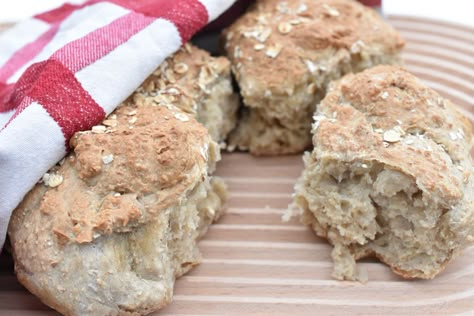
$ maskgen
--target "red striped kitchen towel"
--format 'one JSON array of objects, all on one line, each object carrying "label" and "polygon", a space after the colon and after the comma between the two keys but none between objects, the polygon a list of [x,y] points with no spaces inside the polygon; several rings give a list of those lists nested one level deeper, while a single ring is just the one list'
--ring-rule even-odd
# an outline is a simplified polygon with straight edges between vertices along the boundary
[{"label": "red striped kitchen towel", "polygon": [[90,129],[99,122],[136,89],[147,76],[168,56],[173,53],[196,32],[227,9],[235,1],[229,0],[101,0],[80,1],[75,4],[68,4],[20,23],[13,28],[0,35],[0,251],[3,246],[11,212],[45,172],[67,153],[68,140],[77,131]]}]

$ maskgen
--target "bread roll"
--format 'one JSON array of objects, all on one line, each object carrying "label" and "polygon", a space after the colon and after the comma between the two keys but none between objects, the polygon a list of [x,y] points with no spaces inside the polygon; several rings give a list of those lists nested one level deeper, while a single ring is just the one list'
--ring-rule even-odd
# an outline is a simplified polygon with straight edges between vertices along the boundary
[{"label": "bread roll", "polygon": [[8,232],[11,242],[17,277],[22,284],[46,304],[66,315],[143,315],[161,308],[171,301],[175,279],[188,271],[201,261],[196,241],[205,233],[209,225],[221,215],[226,196],[226,190],[221,180],[211,177],[220,154],[218,145],[203,126],[192,117],[196,116],[208,126],[214,139],[219,140],[225,136],[235,119],[230,115],[235,98],[230,87],[229,64],[224,58],[215,59],[200,50],[185,45],[185,48],[169,59],[137,91],[100,125],[89,131],[76,133],[70,142],[72,152],[35,186],[13,213]]},{"label": "bread roll", "polygon": [[358,74],[350,74],[330,85],[329,92],[318,106],[312,131],[314,150],[304,155],[305,169],[295,188],[295,198],[294,205],[302,211],[302,222],[311,226],[319,236],[327,238],[334,247],[332,254],[335,263],[334,278],[351,280],[365,278],[356,268],[355,260],[374,255],[391,267],[394,272],[406,278],[432,279],[466,247],[474,242],[474,172],[472,159],[469,154],[472,144],[472,128],[468,120],[457,111],[451,102],[441,97],[405,70],[391,66],[378,66]]},{"label": "bread roll", "polygon": [[380,63],[399,63],[398,55],[404,43],[396,31],[382,20],[376,12],[354,1],[348,0],[298,1],[258,0],[250,10],[225,31],[223,37],[227,54],[232,63],[233,72],[239,85],[245,108],[242,118],[237,129],[230,137],[229,148],[237,147],[242,150],[248,150],[255,155],[272,155],[298,153],[311,145],[310,127],[312,114],[316,105],[324,96],[326,87],[330,81],[338,78],[347,73],[360,71]]}]

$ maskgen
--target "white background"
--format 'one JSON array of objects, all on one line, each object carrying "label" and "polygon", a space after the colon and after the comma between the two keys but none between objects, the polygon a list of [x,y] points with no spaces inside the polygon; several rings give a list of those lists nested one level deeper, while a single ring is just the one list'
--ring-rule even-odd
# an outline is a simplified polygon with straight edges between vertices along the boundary
[{"label": "white background", "polygon": [[[393,14],[397,14],[426,17],[468,25],[474,27],[474,1],[470,0],[382,0],[384,13],[388,15]],[[65,2],[61,0],[0,0],[0,23],[5,22],[14,22],[20,20],[37,13],[56,7]],[[84,2],[84,0],[68,0],[72,3]]]}]

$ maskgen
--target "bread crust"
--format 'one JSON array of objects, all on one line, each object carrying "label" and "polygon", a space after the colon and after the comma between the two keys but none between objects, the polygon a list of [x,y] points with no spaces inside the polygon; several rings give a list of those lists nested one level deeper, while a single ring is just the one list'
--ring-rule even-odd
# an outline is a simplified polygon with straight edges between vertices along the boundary
[{"label": "bread crust", "polygon": [[257,155],[275,155],[301,152],[311,144],[310,129],[311,117],[316,105],[324,96],[327,83],[347,73],[360,71],[376,64],[399,62],[398,53],[405,44],[397,32],[380,18],[376,12],[361,5],[355,1],[344,0],[304,1],[287,2],[276,0],[259,0],[251,9],[224,32],[223,39],[227,55],[231,61],[233,72],[240,88],[244,103],[249,113],[243,117],[236,132],[231,136],[230,144]]},{"label": "bread crust", "polygon": [[[295,206],[303,211],[303,222],[312,226],[318,235],[326,238],[337,248],[345,249],[356,260],[373,254],[390,266],[394,272],[406,278],[418,278],[429,279],[440,273],[453,258],[474,241],[474,172],[472,159],[469,154],[472,147],[472,127],[467,119],[457,111],[452,103],[442,97],[404,69],[392,66],[378,66],[358,74],[350,74],[331,84],[327,95],[320,104],[314,117],[313,132],[314,151],[305,155],[305,171],[296,186]],[[356,269],[340,267],[345,264],[339,255],[344,252],[339,249],[337,253],[333,252],[336,268],[335,277],[341,279],[358,279]],[[351,273],[339,273],[350,269]]]}]

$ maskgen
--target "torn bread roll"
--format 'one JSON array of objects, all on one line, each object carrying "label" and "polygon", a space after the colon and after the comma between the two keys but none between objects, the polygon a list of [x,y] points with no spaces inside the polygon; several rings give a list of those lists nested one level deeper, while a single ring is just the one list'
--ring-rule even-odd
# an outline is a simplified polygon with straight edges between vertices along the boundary
[{"label": "torn bread roll", "polygon": [[326,87],[330,81],[339,78],[346,73],[357,72],[381,63],[399,63],[399,53],[404,44],[398,33],[380,18],[376,12],[354,1],[347,0],[296,1],[258,0],[252,8],[223,33],[223,38],[227,55],[232,63],[232,70],[239,85],[245,108],[237,129],[230,135],[229,148],[237,147],[242,150],[248,150],[255,155],[272,155],[298,153],[311,145],[311,118],[317,104],[324,96]]},{"label": "torn bread roll", "polygon": [[[186,46],[166,63],[100,125],[89,131],[76,133],[70,142],[72,152],[33,188],[13,213],[8,232],[11,243],[17,277],[22,284],[46,304],[66,315],[144,315],[161,308],[172,301],[174,280],[201,262],[197,241],[206,231],[209,225],[221,215],[226,197],[226,188],[220,179],[210,177],[220,156],[219,147],[202,124],[198,123],[193,116],[200,118],[208,126],[216,141],[224,137],[234,119],[227,116],[232,106],[224,103],[236,99],[230,88],[229,63],[223,58],[216,59],[193,47]],[[195,79],[205,77],[204,82]]]},{"label": "torn bread roll", "polygon": [[361,258],[374,255],[391,267],[394,272],[406,278],[430,279],[440,273],[453,258],[474,241],[474,173],[472,159],[469,154],[472,144],[472,128],[468,120],[455,110],[454,106],[405,70],[392,66],[378,66],[362,73],[348,75],[339,81],[331,84],[327,95],[318,106],[313,125],[313,138],[314,150],[304,156],[305,166],[302,176],[296,185],[294,205],[302,211],[302,222],[311,226],[319,236],[327,238],[334,247],[332,255],[335,264],[334,277],[338,279],[359,280],[365,278],[356,267],[355,261]]}]

